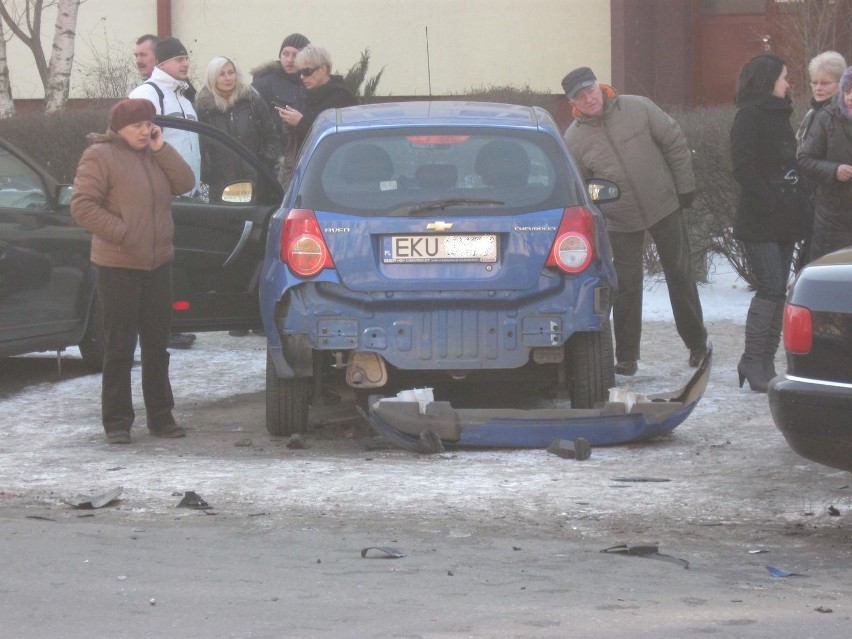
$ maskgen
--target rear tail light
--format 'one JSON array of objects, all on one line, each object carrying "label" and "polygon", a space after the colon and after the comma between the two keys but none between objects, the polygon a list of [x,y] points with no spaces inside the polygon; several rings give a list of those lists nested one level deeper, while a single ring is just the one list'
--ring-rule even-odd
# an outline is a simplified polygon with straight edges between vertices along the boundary
[{"label": "rear tail light", "polygon": [[595,256],[594,235],[594,216],[584,207],[569,207],[564,210],[561,222],[547,262],[547,267],[556,267],[568,273],[578,273],[586,268]]},{"label": "rear tail light", "polygon": [[334,268],[330,253],[320,230],[315,214],[312,210],[298,209],[292,209],[285,222],[281,238],[280,253],[280,260],[289,265],[290,269],[297,275],[301,277],[312,277],[325,268]]},{"label": "rear tail light", "polygon": [[798,354],[807,354],[811,350],[813,342],[813,318],[810,309],[804,307],[786,304],[784,310],[783,327],[784,345],[787,352]]}]

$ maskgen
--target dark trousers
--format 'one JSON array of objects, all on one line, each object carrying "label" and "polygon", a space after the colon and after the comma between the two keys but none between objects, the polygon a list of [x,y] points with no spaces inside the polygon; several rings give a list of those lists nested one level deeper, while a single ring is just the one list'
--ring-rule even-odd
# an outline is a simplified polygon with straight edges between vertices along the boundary
[{"label": "dark trousers", "polygon": [[787,287],[793,258],[794,242],[761,242],[745,241],[743,244],[750,268],[755,280],[755,297],[776,302],[785,302]]},{"label": "dark trousers", "polygon": [[[703,321],[703,314],[694,275],[690,248],[682,213],[679,209],[650,227],[648,232],[654,240],[667,285],[677,330],[687,348],[700,348],[706,344],[707,336]],[[643,255],[645,231],[627,233],[609,232],[618,283],[618,290],[613,307],[613,327],[616,346],[616,361],[639,360],[642,321],[643,287],[644,282]]]},{"label": "dark trousers", "polygon": [[175,422],[172,413],[174,401],[168,373],[170,355],[167,349],[171,323],[171,263],[149,271],[119,268],[98,267],[98,292],[103,306],[106,345],[102,384],[102,419],[105,432],[129,431],[135,417],[131,389],[131,371],[137,339],[141,346],[143,396],[147,414],[148,429],[158,429]]}]

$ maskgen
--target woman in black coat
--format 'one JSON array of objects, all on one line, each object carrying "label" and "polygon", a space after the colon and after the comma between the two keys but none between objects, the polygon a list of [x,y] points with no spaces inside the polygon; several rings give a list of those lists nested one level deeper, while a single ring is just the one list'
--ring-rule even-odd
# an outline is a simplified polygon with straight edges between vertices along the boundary
[{"label": "woman in black coat", "polygon": [[[253,152],[273,170],[284,152],[270,111],[257,91],[247,84],[233,62],[225,57],[216,57],[208,64],[205,84],[199,93],[194,106],[200,120],[232,136]],[[202,181],[209,185],[210,201],[220,201],[224,186],[239,181],[249,181],[257,184],[257,175],[255,169],[239,158],[236,154],[211,140],[205,140],[202,146]]]},{"label": "woman in black coat", "polygon": [[799,163],[801,172],[818,184],[810,259],[814,259],[833,251],[852,245],[852,66],[843,75],[840,82],[840,90],[831,103],[817,113],[799,154]]},{"label": "woman in black coat", "polygon": [[752,390],[766,393],[769,381],[775,376],[774,360],[780,339],[784,304],[795,242],[803,237],[803,213],[796,186],[796,139],[790,120],[792,112],[786,66],[779,57],[764,53],[751,59],[740,72],[735,102],[738,108],[731,131],[731,153],[734,176],[742,188],[732,232],[742,243],[757,287],[747,315],[744,352],[738,365],[739,386],[747,379]]},{"label": "woman in black coat", "polygon": [[341,108],[359,104],[358,98],[348,89],[341,75],[332,75],[332,63],[329,53],[323,48],[310,43],[298,53],[296,63],[299,68],[302,81],[306,88],[305,103],[305,112],[301,113],[293,108],[278,109],[283,120],[289,125],[295,128],[295,135],[298,147],[300,147],[313,123],[322,111],[332,108]]}]

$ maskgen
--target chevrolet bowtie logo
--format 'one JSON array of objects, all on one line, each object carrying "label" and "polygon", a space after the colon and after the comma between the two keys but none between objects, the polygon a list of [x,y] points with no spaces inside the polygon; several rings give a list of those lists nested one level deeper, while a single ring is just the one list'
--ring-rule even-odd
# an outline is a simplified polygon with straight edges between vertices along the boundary
[{"label": "chevrolet bowtie logo", "polygon": [[437,221],[427,224],[426,229],[433,231],[445,231],[449,230],[453,227],[453,223],[449,223],[442,221]]}]

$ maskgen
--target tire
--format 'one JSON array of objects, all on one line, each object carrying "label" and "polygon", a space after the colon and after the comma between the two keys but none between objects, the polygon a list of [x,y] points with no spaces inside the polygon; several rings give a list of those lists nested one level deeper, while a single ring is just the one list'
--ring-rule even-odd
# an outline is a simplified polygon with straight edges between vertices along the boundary
[{"label": "tire", "polygon": [[88,319],[86,331],[82,340],[78,345],[85,367],[91,373],[102,373],[105,350],[105,334],[103,320],[103,309],[98,297],[96,295],[91,304],[91,310]]},{"label": "tire", "polygon": [[602,323],[601,330],[596,332],[576,332],[568,341],[565,346],[568,365],[568,388],[572,408],[594,408],[598,402],[604,402],[608,399],[609,389],[615,386],[614,359],[611,327],[608,319]]},{"label": "tire", "polygon": [[267,350],[266,383],[266,424],[269,434],[273,436],[288,436],[294,434],[302,434],[306,432],[308,425],[309,396],[311,385],[311,378],[307,377],[297,378],[279,378],[269,353]]}]

